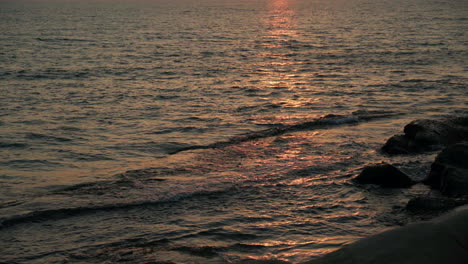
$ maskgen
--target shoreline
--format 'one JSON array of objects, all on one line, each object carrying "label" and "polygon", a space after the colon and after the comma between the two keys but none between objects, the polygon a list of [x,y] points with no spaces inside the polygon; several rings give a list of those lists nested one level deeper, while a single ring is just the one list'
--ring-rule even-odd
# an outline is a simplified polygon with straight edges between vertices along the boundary
[{"label": "shoreline", "polygon": [[382,147],[382,151],[390,155],[414,155],[420,153],[439,149],[438,154],[431,166],[430,173],[421,181],[414,181],[395,167],[389,164],[379,164],[367,167],[353,180],[358,184],[375,184],[383,188],[407,188],[415,184],[425,184],[430,186],[432,190],[428,194],[410,199],[402,209],[420,217],[420,220],[367,237],[346,245],[337,250],[316,259],[303,262],[305,264],[368,264],[372,263],[405,264],[420,264],[465,263],[468,258],[468,197],[468,166],[466,163],[468,159],[468,115],[437,120],[423,119],[414,121],[405,126],[404,134],[392,136]]}]

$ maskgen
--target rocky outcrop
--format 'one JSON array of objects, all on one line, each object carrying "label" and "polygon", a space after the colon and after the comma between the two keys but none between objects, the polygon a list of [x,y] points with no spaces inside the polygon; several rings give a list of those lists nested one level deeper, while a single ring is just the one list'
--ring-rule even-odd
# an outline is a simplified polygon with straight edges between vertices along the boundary
[{"label": "rocky outcrop", "polygon": [[354,180],[355,182],[363,184],[375,184],[387,188],[402,188],[409,187],[415,183],[410,177],[392,165],[386,163],[376,164],[377,165],[369,166],[365,167],[362,171]]},{"label": "rocky outcrop", "polygon": [[358,241],[344,246],[340,249],[325,256],[325,257],[307,262],[304,264],[372,264],[376,263],[383,264],[443,264],[447,263],[454,264],[467,264],[468,256],[468,214],[468,206],[463,206],[445,215],[427,222],[421,222],[390,230]]},{"label": "rocky outcrop", "polygon": [[[412,218],[415,214],[418,219],[429,219],[447,211],[454,209],[451,213],[429,221],[414,223],[369,237],[344,246],[340,249],[325,256],[305,263],[310,264],[369,264],[373,263],[386,264],[440,264],[445,263],[458,264],[467,263],[468,255],[468,193],[468,116],[435,120],[423,119],[414,121],[405,126],[404,134],[391,137],[382,148],[383,152],[390,154],[410,154],[417,153],[445,148],[436,158],[431,166],[431,170],[424,183],[441,192],[431,192],[427,195],[411,199],[402,212],[407,212]],[[409,187],[416,182],[392,165],[384,163],[366,167],[353,181],[364,184],[376,184],[382,187]]]},{"label": "rocky outcrop", "polygon": [[383,152],[393,155],[398,154],[408,154],[434,150],[441,146],[448,146],[448,145],[468,140],[468,116],[461,117],[455,117],[439,120],[422,119],[413,121],[404,127],[404,135],[396,135],[392,137],[386,142],[382,148]]},{"label": "rocky outcrop", "polygon": [[430,186],[434,189],[440,190],[442,194],[451,196],[464,195],[468,195],[468,143],[466,142],[452,145],[444,149],[436,158],[431,167],[428,177],[422,182]]}]

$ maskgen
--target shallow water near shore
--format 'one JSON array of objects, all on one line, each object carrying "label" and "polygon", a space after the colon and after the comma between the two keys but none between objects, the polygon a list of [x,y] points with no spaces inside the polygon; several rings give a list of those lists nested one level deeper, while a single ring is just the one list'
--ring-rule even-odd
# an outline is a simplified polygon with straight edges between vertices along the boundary
[{"label": "shallow water near shore", "polygon": [[464,1],[381,1],[263,0],[230,2],[221,0],[189,1],[0,1],[0,90],[0,187],[0,229],[1,263],[240,263],[265,260],[300,262],[320,256],[356,239],[412,221],[401,209],[410,198],[429,191],[424,185],[402,190],[357,185],[349,181],[366,165],[384,161],[394,164],[415,179],[423,178],[436,152],[413,156],[389,157],[377,151],[387,138],[402,131],[404,125],[416,118],[434,118],[467,112],[467,49],[468,10]]}]

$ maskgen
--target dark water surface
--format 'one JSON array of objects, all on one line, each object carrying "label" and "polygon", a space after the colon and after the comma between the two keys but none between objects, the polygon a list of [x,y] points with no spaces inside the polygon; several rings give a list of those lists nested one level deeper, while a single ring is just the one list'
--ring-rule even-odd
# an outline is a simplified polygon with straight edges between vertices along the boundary
[{"label": "dark water surface", "polygon": [[370,186],[357,186],[349,181],[365,165],[382,161],[393,163],[415,178],[423,178],[435,153],[406,157],[387,157],[377,151],[388,137],[401,131],[403,125],[416,118],[452,115],[467,111],[468,10],[466,1],[302,0],[106,1],[100,0],[32,1],[0,1],[0,249],[0,263],[239,263],[269,259],[300,262],[339,248],[343,244],[405,222],[409,218],[398,210],[410,198],[429,190],[418,185],[406,190],[383,190]]}]

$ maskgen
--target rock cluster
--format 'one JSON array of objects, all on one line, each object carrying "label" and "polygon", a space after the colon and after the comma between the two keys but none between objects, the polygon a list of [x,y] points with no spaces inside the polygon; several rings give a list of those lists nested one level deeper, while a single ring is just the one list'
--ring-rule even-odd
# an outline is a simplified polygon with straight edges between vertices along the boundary
[{"label": "rock cluster", "polygon": [[[462,117],[454,117],[441,120],[432,120],[426,119],[413,121],[404,127],[405,135],[396,135],[390,138],[381,149],[385,152],[392,155],[418,153],[423,151],[434,150],[434,146],[445,146],[445,148],[440,152],[431,166],[431,170],[428,176],[421,182],[439,191],[444,195],[451,197],[458,197],[468,195],[468,116]],[[409,177],[393,166],[389,164],[380,164],[366,167],[365,167],[359,176],[354,179],[355,182],[366,184],[376,184],[382,187],[391,187],[396,188],[409,187],[416,183]]]},{"label": "rock cluster", "polygon": [[[338,264],[394,263],[409,264],[419,263],[430,264],[448,263],[457,264],[467,263],[468,257],[468,204],[468,180],[468,116],[448,118],[444,120],[416,120],[405,126],[403,135],[395,135],[388,140],[382,148],[383,152],[390,155],[419,153],[444,148],[436,157],[427,176],[421,183],[426,184],[441,194],[437,196],[422,196],[411,199],[404,208],[411,212],[421,212],[436,211],[441,212],[454,209],[452,213],[430,221],[411,224],[372,236],[358,241],[348,245],[319,259],[307,262],[309,264]],[[359,175],[352,180],[361,184],[375,184],[385,188],[400,188],[409,187],[416,183],[407,175],[391,164],[382,163],[365,167]]]},{"label": "rock cluster", "polygon": [[445,211],[464,204],[468,204],[468,142],[463,142],[448,146],[439,153],[432,164],[431,169],[428,175],[422,182],[422,183],[430,186],[432,190],[437,190],[443,196],[435,197],[424,196],[411,199],[406,206],[407,210],[412,212],[427,211]]},{"label": "rock cluster", "polygon": [[443,194],[451,196],[468,195],[468,142],[463,142],[449,146],[442,151],[436,158],[434,162],[431,166],[431,169],[427,178],[422,182],[434,189],[440,190]]},{"label": "rock cluster", "polygon": [[[452,196],[468,195],[468,116],[459,116],[436,120],[424,119],[412,121],[404,127],[404,134],[391,137],[382,147],[383,152],[390,155],[405,154],[412,154],[427,151],[432,151],[438,148],[446,147],[437,157],[432,165],[430,173],[422,183],[429,185],[433,189],[439,190],[443,195]],[[354,179],[355,182],[363,184],[375,184],[382,187],[399,188],[409,187],[416,183],[408,176],[390,164],[378,164],[370,166],[364,168],[360,175]]]},{"label": "rock cluster", "polygon": [[464,116],[462,117],[454,117],[441,120],[435,120],[423,119],[413,121],[404,127],[404,134],[391,137],[382,147],[382,151],[390,155],[415,153],[433,150],[441,147],[450,145],[459,142],[468,140],[468,116]]}]

